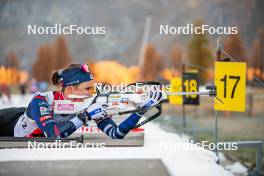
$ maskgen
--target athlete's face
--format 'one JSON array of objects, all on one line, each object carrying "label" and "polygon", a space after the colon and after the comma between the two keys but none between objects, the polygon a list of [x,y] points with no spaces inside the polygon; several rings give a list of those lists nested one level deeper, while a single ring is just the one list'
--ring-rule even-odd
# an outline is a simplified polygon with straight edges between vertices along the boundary
[{"label": "athlete's face", "polygon": [[95,93],[94,88],[94,81],[92,80],[93,81],[89,81],[81,83],[76,86],[71,86],[67,87],[67,91],[65,92],[67,92],[65,96],[67,97],[67,95],[73,95],[86,96],[90,97]]}]

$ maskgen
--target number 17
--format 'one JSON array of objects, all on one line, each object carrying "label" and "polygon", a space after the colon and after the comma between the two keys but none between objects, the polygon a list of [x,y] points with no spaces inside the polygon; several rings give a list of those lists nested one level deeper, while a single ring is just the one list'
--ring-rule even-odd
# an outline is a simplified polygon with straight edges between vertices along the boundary
[{"label": "number 17", "polygon": [[[232,75],[228,77],[230,79],[235,79],[236,81],[233,87],[232,91],[231,98],[235,98],[234,97],[235,90],[240,79],[240,76],[234,76]],[[225,76],[221,79],[219,80],[224,82],[224,98],[226,98],[226,94],[227,90],[226,91],[227,86],[227,75],[223,75]]]}]

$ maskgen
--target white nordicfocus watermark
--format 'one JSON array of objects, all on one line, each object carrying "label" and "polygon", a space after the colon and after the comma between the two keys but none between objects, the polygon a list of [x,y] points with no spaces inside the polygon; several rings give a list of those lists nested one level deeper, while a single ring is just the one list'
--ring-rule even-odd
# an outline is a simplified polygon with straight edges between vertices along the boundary
[{"label": "white nordicfocus watermark", "polygon": [[[216,150],[216,149],[220,151],[235,150],[239,149],[237,143],[212,143],[208,141],[203,141],[200,143],[195,143],[195,142],[191,140],[188,144],[187,140],[186,142],[178,143],[167,141],[160,141],[160,150],[171,150],[169,151],[178,150],[186,150],[184,151],[197,150],[208,149],[212,151]],[[191,145],[192,144],[194,145]]]},{"label": "white nordicfocus watermark", "polygon": [[42,149],[51,148],[55,149],[68,148],[105,148],[105,143],[79,143],[75,141],[64,142],[60,140],[57,140],[53,142],[44,142],[28,141],[28,145],[27,146],[28,149]]},{"label": "white nordicfocus watermark", "polygon": [[60,24],[55,24],[52,26],[47,26],[29,25],[27,27],[27,34],[30,35],[46,35],[50,34],[55,35],[69,35],[76,34],[80,35],[84,34],[89,35],[101,35],[106,34],[106,27],[104,26],[79,26],[75,24],[64,26]]},{"label": "white nordicfocus watermark", "polygon": [[185,34],[183,35],[196,34],[212,34],[212,35],[216,34],[220,35],[237,34],[238,32],[238,27],[234,26],[212,26],[205,24],[204,24],[200,26],[196,26],[193,24],[188,24],[184,26],[176,26],[178,27],[167,25],[160,25],[160,35],[172,35],[176,34],[178,35]]},{"label": "white nordicfocus watermark", "polygon": [[158,89],[161,90],[170,90],[170,85],[158,85],[137,83],[128,85],[128,84],[121,82],[120,84],[114,85],[107,85],[109,84],[104,85],[103,83],[94,83],[94,89],[96,89],[100,91],[98,92],[107,93],[116,92],[120,93],[135,92],[133,93],[140,92],[145,92],[154,91]]}]

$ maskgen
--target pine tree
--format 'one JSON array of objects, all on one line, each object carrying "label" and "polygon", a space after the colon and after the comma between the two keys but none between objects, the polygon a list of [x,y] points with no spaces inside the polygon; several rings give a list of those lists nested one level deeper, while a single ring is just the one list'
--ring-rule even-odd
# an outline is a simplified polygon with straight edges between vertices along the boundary
[{"label": "pine tree", "polygon": [[[188,59],[194,67],[196,66],[198,67],[194,69],[198,69],[200,73],[201,79],[202,82],[205,83],[207,79],[207,74],[205,70],[200,68],[208,68],[213,62],[212,53],[210,49],[209,48],[209,40],[207,34],[200,34],[194,33],[196,34],[193,34],[190,42],[188,46]],[[202,20],[198,20],[194,23],[195,27],[201,27],[203,23],[203,21]]]}]

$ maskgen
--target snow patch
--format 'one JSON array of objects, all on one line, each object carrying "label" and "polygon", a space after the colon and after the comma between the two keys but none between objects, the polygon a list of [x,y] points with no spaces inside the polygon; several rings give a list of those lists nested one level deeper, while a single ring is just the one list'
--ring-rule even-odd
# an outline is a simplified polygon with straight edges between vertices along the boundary
[{"label": "snow patch", "polygon": [[233,165],[229,165],[225,166],[226,169],[231,171],[232,173],[239,174],[245,174],[246,176],[247,172],[247,168],[239,162],[235,162]]}]

